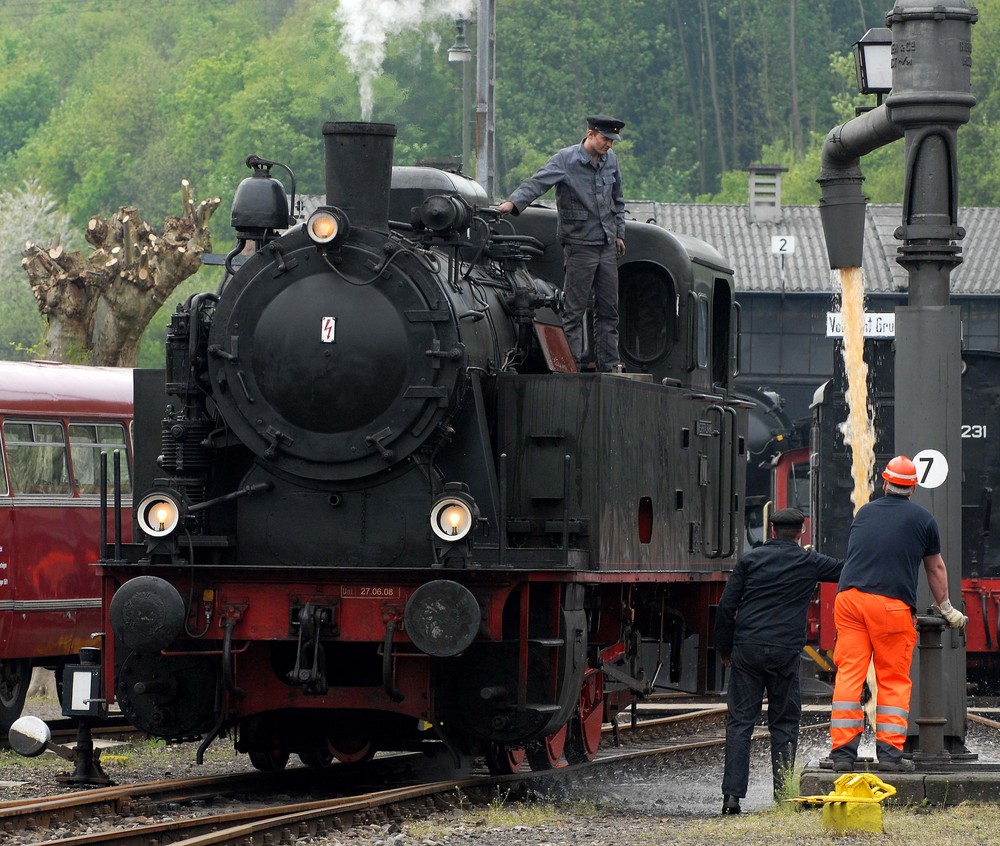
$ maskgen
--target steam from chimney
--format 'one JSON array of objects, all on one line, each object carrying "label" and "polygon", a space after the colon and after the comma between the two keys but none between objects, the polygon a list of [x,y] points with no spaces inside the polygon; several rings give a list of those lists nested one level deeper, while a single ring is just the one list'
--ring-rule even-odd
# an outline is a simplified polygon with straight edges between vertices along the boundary
[{"label": "steam from chimney", "polygon": [[418,31],[423,25],[444,19],[471,18],[474,0],[340,0],[334,15],[342,29],[341,51],[358,80],[363,121],[370,121],[373,109],[373,82],[381,73],[388,39],[407,31]]}]

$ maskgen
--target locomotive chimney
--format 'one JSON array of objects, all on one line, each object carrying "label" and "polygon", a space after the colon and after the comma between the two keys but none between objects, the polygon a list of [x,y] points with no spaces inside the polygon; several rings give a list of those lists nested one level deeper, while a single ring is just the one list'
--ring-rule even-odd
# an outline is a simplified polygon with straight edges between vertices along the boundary
[{"label": "locomotive chimney", "polygon": [[388,232],[388,213],[394,139],[397,133],[396,126],[391,124],[347,122],[328,122],[323,128],[326,162],[326,184],[327,204],[343,209],[353,225]]}]

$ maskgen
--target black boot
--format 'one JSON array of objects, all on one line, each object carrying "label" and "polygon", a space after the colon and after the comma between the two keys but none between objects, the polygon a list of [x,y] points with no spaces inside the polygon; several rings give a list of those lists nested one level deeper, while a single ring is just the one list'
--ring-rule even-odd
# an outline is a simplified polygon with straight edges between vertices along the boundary
[{"label": "black boot", "polygon": [[725,794],[721,814],[726,815],[738,814],[741,812],[740,803],[740,798],[732,795],[726,795]]}]

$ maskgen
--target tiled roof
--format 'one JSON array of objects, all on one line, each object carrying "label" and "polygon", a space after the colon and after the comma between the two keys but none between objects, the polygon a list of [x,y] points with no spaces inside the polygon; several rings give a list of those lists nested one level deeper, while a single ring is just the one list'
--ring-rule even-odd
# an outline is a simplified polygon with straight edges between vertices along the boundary
[{"label": "tiled roof", "polygon": [[[765,222],[751,221],[749,205],[671,204],[627,201],[627,218],[657,224],[675,232],[700,238],[716,247],[734,267],[739,292],[776,293],[787,292],[828,293],[834,290],[818,206],[782,206],[780,220]],[[959,223],[968,232],[961,242],[963,262],[951,274],[951,289],[954,294],[1000,294],[1000,279],[995,269],[1000,261],[1000,208],[963,208],[959,210]],[[901,205],[868,205],[866,212],[863,263],[866,292],[889,293],[907,290],[907,271],[894,260],[900,243],[893,234],[902,221]],[[772,237],[794,236],[795,251],[782,257],[772,253]]]}]

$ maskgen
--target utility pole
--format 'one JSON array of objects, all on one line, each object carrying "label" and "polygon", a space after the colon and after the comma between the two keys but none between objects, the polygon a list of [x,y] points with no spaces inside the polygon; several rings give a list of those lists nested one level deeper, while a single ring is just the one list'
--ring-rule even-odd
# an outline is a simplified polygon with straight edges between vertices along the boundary
[{"label": "utility pole", "polygon": [[495,89],[496,67],[495,46],[496,24],[496,0],[480,0],[477,27],[477,93],[476,116],[476,180],[483,186],[490,201],[496,200],[495,123]]},{"label": "utility pole", "polygon": [[472,51],[467,44],[466,33],[469,20],[462,18],[457,18],[455,22],[456,26],[456,42],[448,51],[448,62],[455,64],[460,64],[462,77],[461,106],[461,130],[462,150],[461,169],[463,174],[471,175],[471,118],[470,114],[471,102],[471,75]]}]

